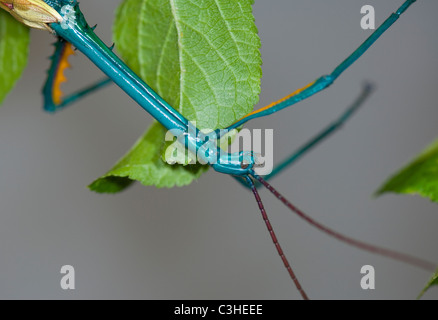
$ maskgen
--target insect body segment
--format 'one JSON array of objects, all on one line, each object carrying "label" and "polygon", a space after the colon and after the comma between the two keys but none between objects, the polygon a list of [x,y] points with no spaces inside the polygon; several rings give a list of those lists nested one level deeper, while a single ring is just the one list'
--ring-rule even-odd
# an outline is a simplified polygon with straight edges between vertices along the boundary
[{"label": "insect body segment", "polygon": [[[67,28],[58,23],[54,23],[50,25],[58,36],[69,42],[85,55],[99,68],[121,88],[145,110],[161,123],[166,129],[178,131],[182,137],[180,142],[191,152],[200,156],[203,162],[211,164],[216,171],[227,174],[244,176],[242,175],[248,175],[256,164],[256,159],[251,152],[247,152],[230,154],[224,153],[220,148],[216,146],[206,149],[207,156],[204,152],[198,153],[198,150],[204,147],[203,142],[204,140],[190,133],[189,126],[190,128],[189,120],[171,106],[151,88],[116,55],[114,53],[111,48],[104,44],[87,23],[77,4],[74,8],[75,20],[76,22]],[[242,167],[243,162],[246,166]]]},{"label": "insect body segment", "polygon": [[55,47],[55,51],[51,58],[51,65],[48,72],[48,76],[45,84],[43,88],[44,102],[44,110],[51,113],[58,111],[64,108],[74,102],[78,99],[90,93],[106,86],[112,83],[111,79],[104,79],[94,84],[84,88],[70,95],[65,97],[60,87],[67,79],[65,76],[65,70],[71,66],[68,60],[70,56],[74,55],[75,53],[73,46],[68,42],[59,37],[58,40],[54,45]]},{"label": "insect body segment", "polygon": [[68,60],[69,57],[75,53],[71,44],[65,41],[61,40],[54,44],[56,49],[54,54],[51,58],[52,64],[48,72],[49,76],[47,81],[44,87],[43,92],[46,98],[45,109],[48,111],[55,111],[56,105],[60,105],[62,102],[62,98],[63,94],[60,88],[61,84],[67,81],[67,79],[64,74],[64,71],[71,66]]},{"label": "insect body segment", "polygon": [[58,63],[56,72],[54,73],[53,90],[53,98],[54,102],[58,104],[61,103],[61,99],[63,94],[60,88],[61,84],[67,81],[67,79],[64,74],[65,69],[72,67],[68,61],[68,58],[72,55],[74,55],[74,51],[72,45],[65,41],[63,45],[62,45]]}]

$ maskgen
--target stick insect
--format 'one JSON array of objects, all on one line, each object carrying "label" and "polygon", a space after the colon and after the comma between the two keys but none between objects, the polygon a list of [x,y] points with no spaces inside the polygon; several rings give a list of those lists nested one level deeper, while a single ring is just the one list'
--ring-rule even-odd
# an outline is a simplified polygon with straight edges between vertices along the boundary
[{"label": "stick insect", "polygon": [[[49,30],[59,37],[50,75],[44,90],[46,103],[45,108],[49,111],[56,111],[70,104],[85,94],[108,84],[111,80],[105,80],[66,98],[61,98],[58,89],[65,59],[71,52],[70,44],[83,53],[101,69],[106,75],[129,95],[142,107],[169,130],[179,130],[185,133],[183,143],[192,153],[198,153],[200,146],[196,138],[188,134],[189,121],[170,106],[132,71],[112,52],[112,48],[102,42],[88,25],[76,1],[11,1],[1,1],[1,7],[9,12],[20,21],[31,27]],[[371,86],[366,86],[360,96],[345,113],[331,126],[324,130],[314,139],[278,167],[271,176],[262,178],[253,171],[257,164],[257,156],[251,152],[221,155],[220,150],[212,151],[208,156],[218,161],[211,165],[217,172],[234,176],[252,191],[276,248],[289,274],[304,299],[308,298],[283,252],[270,223],[257,189],[257,185],[263,185],[290,209],[313,226],[330,235],[353,246],[421,267],[427,270],[434,270],[434,264],[409,256],[363,243],[342,235],[319,224],[289,202],[265,180],[277,174],[284,167],[292,163],[342,125],[366,99],[371,92]],[[228,129],[238,128],[250,120],[272,114],[303,100],[327,88],[369,48],[416,0],[406,2],[363,44],[330,75],[324,76],[267,107],[252,113],[232,125]],[[62,8],[66,5],[74,6],[75,23],[67,28],[63,27],[64,18]],[[19,9],[24,5],[34,14],[24,16]],[[204,162],[211,162],[207,156]]]}]

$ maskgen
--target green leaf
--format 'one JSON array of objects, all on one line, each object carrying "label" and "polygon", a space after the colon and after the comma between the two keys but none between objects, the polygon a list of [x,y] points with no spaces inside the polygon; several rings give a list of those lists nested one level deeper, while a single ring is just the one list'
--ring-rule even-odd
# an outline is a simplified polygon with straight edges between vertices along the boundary
[{"label": "green leaf", "polygon": [[144,136],[140,138],[128,154],[124,156],[110,172],[90,185],[90,189],[97,192],[112,193],[120,192],[131,184],[134,179],[145,185],[149,185],[153,184],[161,188],[166,187],[181,186],[185,185],[201,175],[207,168],[199,165],[186,168],[182,166],[170,166],[161,160],[160,149],[163,138],[166,132],[165,128],[155,121],[152,126]]},{"label": "green leaf", "polygon": [[16,82],[20,77],[27,63],[29,43],[29,28],[23,25],[16,20],[8,13],[0,9],[0,103],[2,103],[5,97],[14,86]]},{"label": "green leaf", "polygon": [[422,298],[423,295],[433,286],[438,286],[438,270],[437,270],[430,280],[426,286],[420,294],[418,298],[418,299]]},{"label": "green leaf", "polygon": [[438,140],[430,146],[417,158],[411,163],[390,179],[377,191],[377,195],[379,195],[387,192],[391,192],[409,194],[416,194],[430,198],[433,202],[438,202]]},{"label": "green leaf", "polygon": [[[260,90],[261,66],[260,43],[252,12],[252,0],[125,0],[117,10],[114,34],[116,45],[126,63],[171,105],[191,121],[195,121],[199,129],[216,129],[226,127],[250,112],[258,101]],[[178,168],[160,163],[161,173],[155,178],[147,176],[152,172],[139,173],[137,167],[135,173],[126,169],[122,173],[146,185],[164,186],[168,187],[188,184],[198,176],[200,171],[187,166]],[[125,165],[132,159],[140,159],[141,156],[154,152],[154,156],[144,160],[142,165],[146,168],[158,167],[158,162],[153,163],[149,161],[158,161],[160,152],[163,152],[164,130],[162,128],[163,137],[159,138],[153,133],[157,145],[153,146],[148,142],[137,144],[123,160]],[[95,182],[92,186],[100,185],[96,191],[104,192],[113,190],[113,183],[106,184],[108,177],[120,177],[119,164],[114,169]],[[159,178],[166,175],[166,184]],[[151,130],[158,130],[155,124]],[[150,137],[148,132],[143,139]]]}]

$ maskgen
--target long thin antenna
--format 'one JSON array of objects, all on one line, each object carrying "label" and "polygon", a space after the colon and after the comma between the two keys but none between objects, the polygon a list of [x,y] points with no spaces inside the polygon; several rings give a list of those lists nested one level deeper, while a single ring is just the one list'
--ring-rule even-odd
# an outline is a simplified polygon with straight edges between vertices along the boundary
[{"label": "long thin antenna", "polygon": [[329,228],[321,224],[313,219],[296,207],[267,182],[257,174],[253,173],[253,177],[261,183],[293,212],[316,228],[329,235],[347,244],[369,252],[400,261],[422,268],[428,271],[432,271],[436,269],[436,265],[428,261],[402,253],[387,249],[378,247],[352,238],[348,237]]},{"label": "long thin antenna", "polygon": [[303,289],[295,274],[286,257],[282,249],[274,231],[268,217],[260,196],[254,184],[254,183],[250,177],[245,177],[249,185],[250,185],[259,207],[261,213],[273,242],[287,270],[297,289],[301,295],[304,300],[309,300],[308,296]]}]

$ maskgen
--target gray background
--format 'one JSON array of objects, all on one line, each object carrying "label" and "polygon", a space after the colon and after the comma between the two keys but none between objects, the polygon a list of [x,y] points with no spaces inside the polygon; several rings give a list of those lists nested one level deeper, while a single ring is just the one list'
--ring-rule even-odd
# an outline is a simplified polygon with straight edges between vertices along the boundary
[{"label": "gray background", "polygon": [[[182,189],[159,190],[138,185],[117,196],[97,195],[87,190],[86,185],[109,168],[124,153],[151,122],[151,118],[116,87],[109,88],[54,116],[42,113],[40,91],[52,49],[49,45],[54,39],[46,32],[32,31],[31,58],[24,76],[0,110],[0,298],[73,299],[77,298],[206,299],[294,299],[299,297],[274,249],[252,196],[230,178],[210,172],[190,186]],[[418,1],[382,39],[329,90],[280,114],[251,123],[253,128],[275,128],[275,156],[277,161],[339,115],[357,95],[364,79],[373,80],[378,86],[378,91],[354,119],[341,131],[272,183],[305,211],[329,226],[357,238],[438,262],[437,242],[438,206],[418,197],[388,195],[375,200],[371,195],[382,182],[438,136],[436,94],[438,45],[436,15],[438,4],[436,0]],[[253,8],[263,44],[264,73],[260,107],[330,71],[371,33],[360,28],[360,7],[366,4],[375,5],[379,25],[403,0],[367,1],[336,0],[324,1],[258,0]],[[264,190],[262,196],[280,240],[304,287],[313,299],[410,299],[415,297],[430,276],[428,272],[351,248],[330,238],[299,220]],[[90,24],[99,23],[97,31],[110,45],[113,12],[120,0],[81,2]],[[74,70],[68,72],[70,89],[78,86],[81,72],[87,82],[98,78],[101,73],[81,56],[73,58]],[[365,264],[372,264],[377,271],[376,290],[367,292],[360,289],[360,267]],[[76,290],[67,292],[60,289],[60,267],[67,263],[76,268]],[[426,298],[438,298],[438,289],[433,289]]]}]

